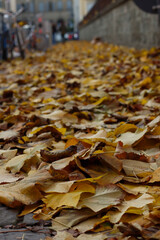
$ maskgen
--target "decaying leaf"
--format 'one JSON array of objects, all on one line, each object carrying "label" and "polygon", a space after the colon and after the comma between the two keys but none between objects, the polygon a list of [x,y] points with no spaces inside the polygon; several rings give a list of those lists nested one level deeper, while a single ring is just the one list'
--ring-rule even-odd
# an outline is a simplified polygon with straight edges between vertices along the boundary
[{"label": "decaying leaf", "polygon": [[45,150],[41,150],[41,152],[40,153],[43,161],[51,163],[54,161],[61,159],[66,158],[71,156],[77,152],[77,146],[75,145],[73,145],[67,148],[67,149],[55,152],[50,152]]},{"label": "decaying leaf", "polygon": [[21,207],[21,216],[32,212],[35,220],[52,221],[52,228],[58,233],[51,239],[86,239],[113,239],[118,240],[139,239],[159,239],[160,199],[159,177],[160,159],[160,90],[159,49],[139,50],[103,43],[92,43],[75,41],[57,45],[44,53],[35,52],[29,53],[23,63],[19,58],[0,64],[0,203],[12,208]]}]

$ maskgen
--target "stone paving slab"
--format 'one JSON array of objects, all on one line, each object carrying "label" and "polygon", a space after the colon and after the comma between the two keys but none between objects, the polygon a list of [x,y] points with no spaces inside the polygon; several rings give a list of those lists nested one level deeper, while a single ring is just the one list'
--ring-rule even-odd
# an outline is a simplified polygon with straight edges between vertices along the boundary
[{"label": "stone paving slab", "polygon": [[25,215],[23,219],[23,223],[30,226],[37,224],[38,224],[39,221],[33,219],[33,215],[35,215],[31,213],[26,215]]},{"label": "stone paving slab", "polygon": [[4,206],[0,206],[0,227],[3,227],[7,225],[15,225],[17,223],[19,211],[18,210],[10,209]]},{"label": "stone paving slab", "polygon": [[4,229],[0,229],[0,240],[45,240],[47,236],[48,237],[51,237],[51,233],[49,229],[48,228],[44,228],[38,231],[39,230],[35,231],[35,232],[29,229],[24,228],[20,229],[6,229],[2,228]]},{"label": "stone paving slab", "polygon": [[50,222],[37,221],[33,219],[33,215],[32,213],[28,214],[23,217],[18,217],[19,213],[20,213],[20,209],[12,209],[7,207],[0,204],[0,240],[45,240],[47,236],[51,237],[51,233],[53,233],[49,230],[48,226],[50,226]]},{"label": "stone paving slab", "polygon": [[44,239],[48,236],[43,233],[24,232],[9,232],[7,233],[0,233],[0,240],[46,240]]}]

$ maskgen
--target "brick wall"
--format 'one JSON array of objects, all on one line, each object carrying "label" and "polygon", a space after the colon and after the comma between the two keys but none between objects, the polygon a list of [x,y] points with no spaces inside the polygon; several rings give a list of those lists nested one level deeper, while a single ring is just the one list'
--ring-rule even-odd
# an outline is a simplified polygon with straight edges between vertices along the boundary
[{"label": "brick wall", "polygon": [[131,47],[142,48],[160,47],[160,26],[158,22],[158,15],[146,13],[141,10],[136,6],[132,0],[122,1],[124,0],[117,0],[115,4],[109,6],[98,16],[93,19],[87,23],[80,26],[80,39],[85,40],[91,40],[95,37],[101,37],[105,41],[119,45],[123,45]]}]

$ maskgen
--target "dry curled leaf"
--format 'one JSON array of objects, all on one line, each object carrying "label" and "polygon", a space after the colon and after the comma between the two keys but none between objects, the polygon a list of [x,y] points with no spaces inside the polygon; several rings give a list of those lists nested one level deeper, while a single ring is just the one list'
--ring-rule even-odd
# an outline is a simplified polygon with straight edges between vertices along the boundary
[{"label": "dry curled leaf", "polygon": [[[85,42],[75,41],[57,45],[45,53],[36,52],[28,53],[25,60],[15,59],[10,62],[0,63],[0,189],[0,202],[12,208],[23,207],[22,215],[33,212],[36,220],[52,220],[53,226],[57,232],[52,239],[101,239],[113,239],[117,240],[142,238],[143,239],[159,239],[160,193],[159,183],[160,151],[160,70],[159,49],[143,50],[130,49],[126,47],[113,45],[100,42],[92,44]],[[123,223],[122,227],[117,228],[118,223]],[[57,229],[69,229],[62,232]]]},{"label": "dry curled leaf", "polygon": [[57,161],[57,160],[69,157],[73,155],[77,152],[77,146],[73,145],[64,150],[59,151],[51,152],[45,150],[41,150],[40,153],[43,161],[45,162],[52,163],[53,161]]}]

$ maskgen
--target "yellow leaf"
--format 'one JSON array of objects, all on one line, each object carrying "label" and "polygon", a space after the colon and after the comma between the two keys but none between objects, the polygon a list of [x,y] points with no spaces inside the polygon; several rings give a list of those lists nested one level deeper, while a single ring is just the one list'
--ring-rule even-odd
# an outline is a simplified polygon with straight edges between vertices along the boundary
[{"label": "yellow leaf", "polygon": [[102,104],[103,102],[108,100],[108,96],[107,98],[106,96],[102,98],[95,102],[94,105],[97,105],[95,106]]},{"label": "yellow leaf", "polygon": [[24,142],[29,142],[29,138],[27,136],[23,136],[22,138]]},{"label": "yellow leaf", "polygon": [[28,214],[31,213],[39,207],[39,203],[36,203],[31,205],[25,206],[25,207],[23,211],[18,215],[20,217]]},{"label": "yellow leaf", "polygon": [[152,83],[152,79],[149,77],[148,77],[144,79],[139,83],[140,88],[141,87],[143,87],[151,83]]},{"label": "yellow leaf", "polygon": [[52,209],[56,209],[59,207],[65,206],[70,207],[76,207],[80,199],[81,194],[86,192],[89,193],[94,193],[95,191],[95,189],[91,184],[83,182],[79,182],[72,185],[70,191],[67,193],[57,193],[57,192],[47,195],[43,200],[44,203],[46,203],[47,207],[51,207]]},{"label": "yellow leaf", "polygon": [[124,133],[129,131],[130,132],[135,132],[137,130],[137,126],[133,124],[121,124],[120,126],[115,129],[114,134],[117,136]]},{"label": "yellow leaf", "polygon": [[134,214],[141,215],[143,214],[144,210],[143,208],[138,208],[134,207],[136,208],[133,207],[129,208],[127,211],[126,209],[126,213]]},{"label": "yellow leaf", "polygon": [[78,145],[76,144],[80,141],[79,140],[75,138],[72,138],[68,140],[65,146],[65,148],[67,148],[73,145]]},{"label": "yellow leaf", "polygon": [[152,177],[150,181],[149,180],[150,183],[159,182],[160,180],[160,168],[156,169],[152,174]]},{"label": "yellow leaf", "polygon": [[73,184],[70,189],[70,193],[71,191],[78,192],[82,192],[95,193],[95,188],[89,183],[82,181],[84,182],[79,181],[78,182]]},{"label": "yellow leaf", "polygon": [[118,186],[128,193],[130,194],[137,195],[140,193],[146,193],[148,189],[148,186],[135,184],[125,184],[119,183]]},{"label": "yellow leaf", "polygon": [[76,208],[77,206],[82,192],[70,192],[68,193],[55,193],[47,195],[43,200],[43,201],[46,205],[46,206],[51,208],[53,209],[57,209],[59,207],[65,206],[69,207],[73,207]]},{"label": "yellow leaf", "polygon": [[151,135],[160,135],[160,126],[156,126],[158,127],[155,127],[151,133],[153,134]]},{"label": "yellow leaf", "polygon": [[42,88],[46,91],[52,91],[52,88],[48,87],[44,87]]}]

